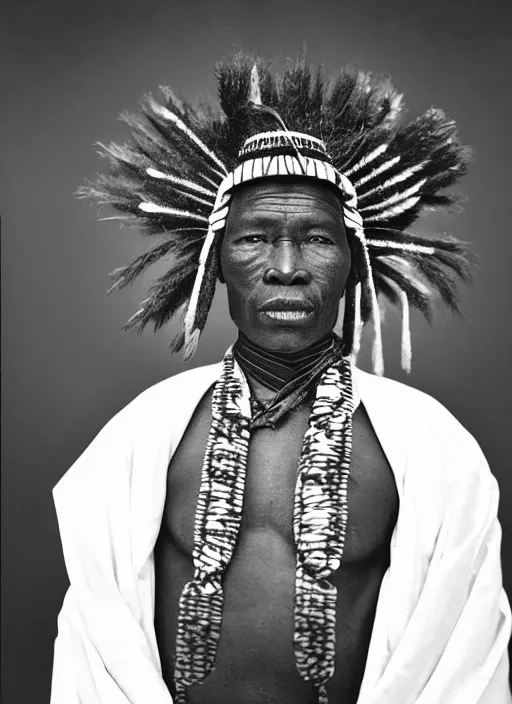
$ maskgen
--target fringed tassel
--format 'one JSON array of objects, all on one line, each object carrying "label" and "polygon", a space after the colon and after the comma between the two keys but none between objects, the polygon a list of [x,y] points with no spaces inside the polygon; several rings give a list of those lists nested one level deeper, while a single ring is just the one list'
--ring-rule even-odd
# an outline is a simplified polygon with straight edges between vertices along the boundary
[{"label": "fringed tassel", "polygon": [[215,232],[210,224],[200,255],[198,268],[187,310],[184,320],[184,333],[185,337],[184,346],[184,359],[187,360],[193,356],[197,348],[200,334],[200,330],[195,325],[197,308],[200,295],[201,287],[210,250],[214,240]]},{"label": "fringed tassel", "polygon": [[376,295],[373,279],[371,275],[370,284],[372,292],[372,316],[374,327],[374,337],[372,347],[372,365],[373,371],[376,375],[381,376],[384,374],[384,364],[383,351],[382,334],[380,308]]},{"label": "fringed tassel", "polygon": [[372,368],[374,373],[379,376],[382,376],[384,372],[384,366],[382,336],[380,310],[377,297],[369,255],[364,232],[362,229],[357,229],[356,233],[361,243],[364,259],[366,272],[366,279],[365,283],[369,291],[372,308],[372,319],[374,327],[374,337],[372,347]]},{"label": "fringed tassel", "polygon": [[410,305],[408,296],[406,291],[402,289],[399,284],[388,277],[385,277],[385,281],[398,297],[401,309],[401,367],[407,374],[411,373],[412,349],[410,323]]},{"label": "fringed tassel", "polygon": [[198,328],[194,328],[192,331],[185,335],[185,340],[183,348],[183,357],[185,361],[188,361],[195,353],[197,349],[201,332]]},{"label": "fringed tassel", "polygon": [[362,287],[360,282],[358,282],[355,287],[355,299],[354,322],[353,344],[352,349],[352,360],[354,364],[356,364],[358,355],[360,350],[363,324],[361,313],[361,303]]},{"label": "fringed tassel", "polygon": [[410,325],[410,310],[408,297],[405,291],[400,290],[400,298],[402,318],[401,343],[401,368],[409,375],[411,371],[412,349]]},{"label": "fringed tassel", "polygon": [[228,212],[228,205],[230,198],[230,194],[225,194],[221,191],[219,195],[213,212],[209,219],[209,227],[201,250],[197,272],[188,306],[184,321],[184,343],[183,352],[185,361],[189,359],[196,353],[201,330],[196,324],[198,304],[201,297],[203,281],[205,276],[205,272],[211,249],[215,239],[216,232],[224,226]]},{"label": "fringed tassel", "polygon": [[381,376],[384,372],[384,366],[380,310],[373,278],[372,268],[361,214],[357,208],[357,195],[354,186],[344,174],[338,174],[340,180],[339,186],[346,196],[343,208],[343,214],[345,225],[351,228],[360,242],[365,270],[365,283],[367,287],[371,303],[374,328],[374,338],[372,348],[372,367],[375,374]]}]

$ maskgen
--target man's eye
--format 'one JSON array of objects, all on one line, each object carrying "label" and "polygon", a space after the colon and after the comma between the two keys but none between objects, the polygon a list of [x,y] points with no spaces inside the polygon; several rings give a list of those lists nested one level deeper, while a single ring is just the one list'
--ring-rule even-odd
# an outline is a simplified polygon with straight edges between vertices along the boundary
[{"label": "man's eye", "polygon": [[264,241],[264,237],[261,235],[249,235],[242,237],[239,241],[243,243],[255,243]]},{"label": "man's eye", "polygon": [[309,242],[313,243],[326,244],[330,245],[332,242],[329,238],[322,236],[318,235],[314,235],[310,237],[309,238]]}]

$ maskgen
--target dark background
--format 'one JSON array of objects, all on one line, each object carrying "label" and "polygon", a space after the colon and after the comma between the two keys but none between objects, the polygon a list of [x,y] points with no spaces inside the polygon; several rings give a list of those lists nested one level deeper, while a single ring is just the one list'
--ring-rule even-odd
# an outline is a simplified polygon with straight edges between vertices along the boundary
[{"label": "dark background", "polygon": [[[134,109],[141,94],[166,82],[188,96],[214,96],[213,63],[238,48],[281,60],[298,55],[306,43],[309,59],[332,72],[344,64],[391,74],[398,89],[405,94],[411,117],[433,104],[457,119],[463,139],[475,148],[475,160],[462,188],[468,199],[462,214],[424,219],[424,231],[445,230],[473,242],[482,260],[474,288],[463,292],[464,321],[439,310],[433,331],[418,316],[413,316],[413,373],[407,382],[439,398],[478,439],[501,486],[501,519],[504,531],[503,563],[506,588],[512,593],[512,503],[510,401],[511,326],[510,321],[512,246],[508,230],[511,217],[510,173],[512,164],[510,13],[505,2],[373,0],[293,2],[283,0],[182,2],[27,0],[3,4],[2,43],[4,83],[1,138],[3,239],[2,246],[3,462],[2,523],[3,588],[2,614],[2,701],[6,704],[42,704],[48,701],[56,620],[67,583],[51,496],[52,487],[109,418],[144,388],[186,367],[167,350],[175,328],[138,337],[119,329],[144,296],[149,279],[107,299],[108,272],[145,250],[146,244],[136,233],[113,222],[94,223],[95,209],[72,195],[77,186],[102,167],[93,148],[94,141],[123,140],[129,130],[115,118],[122,109]],[[193,366],[217,360],[234,337],[222,290],[219,294]],[[403,380],[399,367],[399,320],[390,310],[384,331],[388,375]]]}]

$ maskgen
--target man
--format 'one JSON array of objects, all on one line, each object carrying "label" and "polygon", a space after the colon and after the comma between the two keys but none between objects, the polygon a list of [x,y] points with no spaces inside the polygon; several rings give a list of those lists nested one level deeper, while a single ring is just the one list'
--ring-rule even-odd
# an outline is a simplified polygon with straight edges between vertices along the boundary
[{"label": "man", "polygon": [[[433,291],[457,308],[453,273],[468,277],[466,248],[450,238],[427,239],[405,232],[423,207],[450,204],[450,197],[437,193],[464,171],[468,153],[458,142],[454,126],[440,111],[430,111],[409,126],[399,126],[400,99],[388,83],[343,71],[330,89],[302,63],[290,68],[279,83],[265,64],[238,57],[218,68],[222,118],[190,108],[168,91],[163,107],[150,98],[145,107],[146,122],[127,116],[136,131],[131,145],[108,147],[112,171],[87,192],[111,203],[151,234],[166,233],[166,241],[118,272],[115,287],[123,286],[163,255],[173,254],[167,270],[129,324],[160,326],[185,306],[184,329],[172,347],[192,355],[204,327],[217,280],[226,283],[230,314],[240,335],[221,363],[185,372],[147,390],[112,419],[57,486],[54,493],[70,584],[59,620],[51,704],[87,702],[175,704],[329,703],[509,703],[511,699],[507,681],[510,610],[501,582],[497,486],[475,441],[440,404],[419,392],[378,376],[383,372],[378,293],[403,307],[402,362],[410,368],[409,302],[428,315]],[[374,377],[354,368],[362,325],[372,317]],[[345,303],[342,337],[334,333],[341,298]]]}]

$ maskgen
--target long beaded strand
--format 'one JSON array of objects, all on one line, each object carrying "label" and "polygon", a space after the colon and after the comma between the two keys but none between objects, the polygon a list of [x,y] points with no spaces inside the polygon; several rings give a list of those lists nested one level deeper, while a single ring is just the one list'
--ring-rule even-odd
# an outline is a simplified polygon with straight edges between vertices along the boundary
[{"label": "long beaded strand", "polygon": [[249,429],[251,416],[248,387],[244,379],[235,373],[233,356],[228,353],[224,360],[222,374],[215,386],[212,404],[212,420],[203,465],[195,519],[193,560],[194,564],[194,578],[185,585],[180,600],[177,632],[175,674],[176,704],[187,704],[186,686],[202,681],[214,666],[223,614],[223,575],[231,559],[238,535],[242,514],[246,467],[250,433]]},{"label": "long beaded strand", "polygon": [[296,552],[295,613],[294,646],[297,669],[304,679],[310,681],[318,688],[319,704],[329,704],[325,686],[335,670],[336,587],[327,580],[340,566],[344,548],[347,520],[347,492],[350,469],[353,405],[351,369],[347,361],[343,360],[330,368],[323,375],[311,413],[309,427],[305,434],[295,492],[294,509],[294,532]]},{"label": "long beaded strand", "polygon": [[[294,502],[294,533],[297,551],[294,648],[298,673],[318,688],[319,704],[328,704],[325,685],[333,673],[335,652],[336,588],[326,580],[339,566],[343,552],[347,518],[347,486],[350,467],[352,413],[354,409],[350,363],[343,358],[323,374],[318,387],[302,449]],[[251,419],[249,386],[230,352],[225,357],[221,376],[214,389],[212,408],[212,421],[204,459],[194,529],[194,577],[184,588],[180,599],[177,634],[175,676],[176,704],[187,704],[186,687],[204,680],[214,666],[223,613],[223,576],[233,554],[241,522]]]}]

